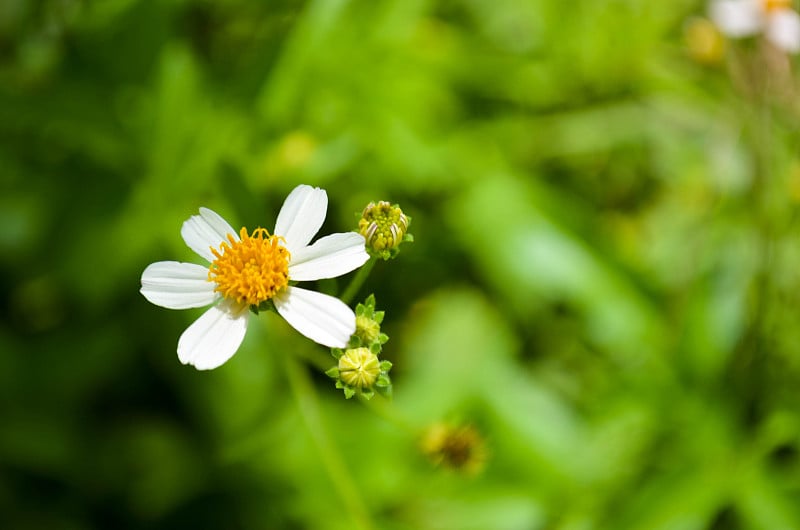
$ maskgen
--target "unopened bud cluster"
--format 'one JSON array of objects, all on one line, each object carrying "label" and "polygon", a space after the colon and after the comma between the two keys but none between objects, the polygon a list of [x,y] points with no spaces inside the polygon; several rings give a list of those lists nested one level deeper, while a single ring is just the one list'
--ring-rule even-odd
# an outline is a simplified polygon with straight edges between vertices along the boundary
[{"label": "unopened bud cluster", "polygon": [[408,233],[411,218],[403,213],[399,206],[385,201],[371,202],[363,210],[358,227],[359,233],[365,237],[367,250],[371,255],[383,258],[385,260],[395,257],[398,252],[398,246],[403,242],[413,241],[413,236]]},{"label": "unopened bud cluster", "polygon": [[325,373],[336,381],[336,387],[342,390],[348,399],[357,394],[367,399],[371,398],[376,391],[387,397],[391,395],[392,386],[388,373],[392,366],[390,362],[379,358],[383,346],[390,338],[379,329],[384,316],[384,311],[375,311],[375,295],[370,295],[364,303],[356,306],[356,330],[345,349],[334,348],[330,351],[339,364]]}]

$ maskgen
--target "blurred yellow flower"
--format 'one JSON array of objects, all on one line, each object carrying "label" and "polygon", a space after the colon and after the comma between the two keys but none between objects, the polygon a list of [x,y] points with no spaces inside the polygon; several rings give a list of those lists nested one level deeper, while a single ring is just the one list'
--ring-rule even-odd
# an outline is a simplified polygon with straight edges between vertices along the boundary
[{"label": "blurred yellow flower", "polygon": [[444,423],[435,423],[426,430],[420,442],[420,449],[435,465],[439,465],[469,474],[476,474],[484,469],[488,454],[484,440],[476,428],[471,425],[454,426]]},{"label": "blurred yellow flower", "polygon": [[705,64],[713,64],[717,63],[722,59],[725,49],[725,41],[716,25],[706,18],[700,17],[693,17],[687,21],[684,30],[684,35],[689,56],[697,62]]}]

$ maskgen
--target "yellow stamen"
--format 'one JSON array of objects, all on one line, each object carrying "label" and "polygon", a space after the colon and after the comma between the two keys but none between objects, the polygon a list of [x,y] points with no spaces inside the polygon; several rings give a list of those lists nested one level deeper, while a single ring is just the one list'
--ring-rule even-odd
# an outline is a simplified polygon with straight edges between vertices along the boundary
[{"label": "yellow stamen", "polygon": [[233,235],[228,234],[228,240],[221,243],[219,250],[210,248],[216,258],[209,268],[208,280],[217,283],[215,291],[221,293],[224,297],[240,303],[257,306],[262,302],[270,299],[288,284],[288,266],[290,254],[280,243],[281,237],[269,235],[266,229],[256,228],[250,236],[243,227],[240,231],[240,240],[236,241]]}]

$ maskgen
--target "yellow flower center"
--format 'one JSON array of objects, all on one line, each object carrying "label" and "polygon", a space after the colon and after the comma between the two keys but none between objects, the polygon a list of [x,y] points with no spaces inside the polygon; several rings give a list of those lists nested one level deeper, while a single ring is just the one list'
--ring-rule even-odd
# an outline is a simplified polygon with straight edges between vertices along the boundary
[{"label": "yellow flower center", "polygon": [[240,231],[240,240],[236,241],[233,235],[228,234],[228,240],[221,243],[219,250],[210,248],[216,258],[209,268],[208,280],[216,283],[215,291],[221,293],[224,297],[240,303],[257,306],[262,302],[270,299],[288,284],[288,267],[290,252],[279,243],[282,238],[274,235],[270,236],[264,228],[256,228],[250,236],[243,227]]},{"label": "yellow flower center", "polygon": [[792,1],[790,0],[762,0],[762,4],[766,12],[779,9],[786,9],[791,7]]}]

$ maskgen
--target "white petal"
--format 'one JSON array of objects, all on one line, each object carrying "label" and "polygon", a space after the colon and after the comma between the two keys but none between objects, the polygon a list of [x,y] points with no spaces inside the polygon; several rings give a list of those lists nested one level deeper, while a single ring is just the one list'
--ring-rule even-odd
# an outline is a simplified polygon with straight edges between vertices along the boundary
[{"label": "white petal", "polygon": [[181,336],[178,343],[178,354],[180,361],[184,364],[190,364],[201,370],[212,369],[221,365],[233,356],[239,347],[245,335],[248,319],[247,306],[243,307],[223,301],[219,305],[212,307],[187,328]]},{"label": "white petal", "polygon": [[273,299],[277,311],[291,325],[303,335],[320,344],[330,347],[344,347],[355,330],[356,326],[356,318],[354,312],[345,304],[337,298],[323,294],[295,287],[287,287],[284,291]]},{"label": "white petal", "polygon": [[294,281],[307,281],[341,276],[363,265],[370,258],[365,249],[365,241],[363,236],[355,232],[348,232],[329,235],[318,240],[312,245],[300,249],[292,253],[289,268],[289,278]]},{"label": "white petal", "polygon": [[789,53],[797,53],[800,49],[800,15],[795,11],[791,9],[780,9],[770,14],[767,24],[766,37],[777,47]]},{"label": "white petal", "polygon": [[764,11],[758,0],[717,0],[711,3],[709,15],[711,19],[723,34],[732,37],[744,37],[753,35],[761,31],[764,25]]},{"label": "white petal", "polygon": [[229,234],[233,235],[235,240],[239,240],[237,233],[224,219],[215,212],[206,208],[200,208],[200,215],[194,215],[184,222],[181,229],[181,234],[188,247],[210,262],[213,262],[215,258],[211,252],[210,247],[218,248],[223,241],[227,241]]},{"label": "white petal", "polygon": [[141,278],[142,286],[140,290],[147,300],[156,305],[171,309],[182,309],[205,306],[214,302],[220,296],[214,292],[215,283],[208,281],[208,268],[197,264],[167,261],[150,264],[144,271]]},{"label": "white petal", "polygon": [[326,215],[328,201],[326,191],[306,185],[299,185],[287,197],[278,215],[274,234],[284,238],[287,249],[292,253],[306,246],[321,227]]}]

